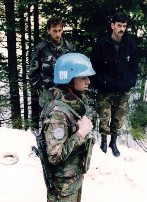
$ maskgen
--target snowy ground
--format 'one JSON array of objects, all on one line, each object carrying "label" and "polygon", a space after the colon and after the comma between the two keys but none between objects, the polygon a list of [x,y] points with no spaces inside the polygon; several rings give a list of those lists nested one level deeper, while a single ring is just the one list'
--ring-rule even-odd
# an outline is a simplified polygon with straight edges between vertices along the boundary
[{"label": "snowy ground", "polygon": [[[82,202],[143,202],[147,201],[147,193],[146,189],[147,177],[147,154],[142,150],[138,151],[119,144],[118,146],[121,153],[121,156],[117,158],[112,155],[110,147],[106,155],[100,150],[99,145],[99,140],[94,146],[90,168],[88,172],[85,176],[83,185]],[[41,165],[38,157],[31,153],[31,146],[35,144],[35,139],[29,130],[27,132],[15,129],[9,129],[4,127],[0,127],[0,202],[46,202],[46,190],[43,178],[42,173]],[[6,154],[16,154],[19,158],[17,163],[10,165],[5,165],[11,162],[11,155],[7,155],[7,160],[2,158]]]},{"label": "snowy ground", "polygon": [[97,143],[94,148],[92,157],[91,166],[87,174],[86,173],[83,189],[82,202],[143,202],[147,201],[146,182],[147,184],[147,156],[145,152],[139,152],[133,149],[128,148],[125,146],[118,146],[122,155],[118,158],[112,156],[111,150],[109,147],[107,154],[104,154],[99,148]]}]

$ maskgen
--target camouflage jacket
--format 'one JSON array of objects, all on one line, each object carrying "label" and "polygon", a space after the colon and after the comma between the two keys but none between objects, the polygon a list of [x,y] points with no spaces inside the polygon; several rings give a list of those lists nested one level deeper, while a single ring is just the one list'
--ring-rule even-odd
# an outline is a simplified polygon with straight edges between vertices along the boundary
[{"label": "camouflage jacket", "polygon": [[[84,105],[82,100],[71,96],[69,97],[69,92],[56,88],[52,92],[54,97],[56,97],[55,101],[50,102],[46,103],[42,112],[42,116],[43,122],[46,126],[44,131],[47,148],[48,159],[52,167],[53,174],[56,180],[62,179],[61,185],[65,178],[74,179],[73,185],[77,186],[77,182],[81,186],[82,181],[79,177],[83,172],[83,163],[85,160],[85,155],[86,155],[85,151],[87,140],[78,134],[77,133],[78,127],[77,129],[76,123],[80,116],[81,112],[80,108],[84,109]],[[69,112],[69,111],[64,104],[60,106],[55,106],[51,112],[50,110],[50,104],[57,101],[56,100],[62,103],[68,104],[76,111],[77,115],[73,113]],[[63,191],[64,187],[57,188],[61,188],[63,192],[69,191],[69,187]],[[54,182],[54,186],[59,186],[58,183]],[[49,110],[51,113],[48,114]],[[93,144],[90,148],[92,149]],[[70,123],[72,119],[72,124]],[[77,189],[78,191],[78,186]]]},{"label": "camouflage jacket", "polygon": [[61,43],[57,46],[52,42],[49,36],[47,36],[49,37],[42,42],[37,45],[34,49],[30,63],[29,78],[31,84],[38,89],[39,89],[44,86],[47,88],[53,86],[53,79],[54,65],[57,59],[57,58],[66,53],[71,52],[75,52],[75,49],[73,45],[63,38],[62,37]]}]

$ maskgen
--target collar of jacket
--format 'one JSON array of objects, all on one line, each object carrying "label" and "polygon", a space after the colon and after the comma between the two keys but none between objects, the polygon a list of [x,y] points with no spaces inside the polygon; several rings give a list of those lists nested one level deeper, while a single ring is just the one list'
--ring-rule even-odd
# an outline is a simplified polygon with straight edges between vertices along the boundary
[{"label": "collar of jacket", "polygon": [[85,103],[84,105],[84,100],[83,95],[80,99],[79,95],[75,94],[75,93],[71,87],[67,85],[61,87],[59,86],[54,89],[54,90],[53,94],[55,99],[60,100],[71,106],[80,116],[83,116],[85,114],[86,110]]},{"label": "collar of jacket", "polygon": [[[105,38],[105,41],[110,44],[114,44],[112,37],[111,39],[111,34],[107,34]],[[120,44],[123,45],[126,43],[128,37],[128,33],[126,32],[125,32],[122,38],[122,42],[121,40]]]},{"label": "collar of jacket", "polygon": [[63,46],[63,38],[61,36],[61,40],[59,44],[55,44],[49,35],[48,36],[46,40],[48,44],[54,47],[62,46],[61,47]]}]

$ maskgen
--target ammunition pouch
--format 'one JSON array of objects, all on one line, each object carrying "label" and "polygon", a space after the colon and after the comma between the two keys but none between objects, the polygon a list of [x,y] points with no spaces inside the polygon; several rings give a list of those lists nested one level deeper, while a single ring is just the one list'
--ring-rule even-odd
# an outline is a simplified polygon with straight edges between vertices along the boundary
[{"label": "ammunition pouch", "polygon": [[96,138],[91,138],[93,137],[89,138],[88,138],[85,143],[85,152],[83,158],[83,162],[82,173],[84,174],[88,171],[90,164],[90,162],[92,154],[93,145],[94,145],[96,140],[94,139]]}]

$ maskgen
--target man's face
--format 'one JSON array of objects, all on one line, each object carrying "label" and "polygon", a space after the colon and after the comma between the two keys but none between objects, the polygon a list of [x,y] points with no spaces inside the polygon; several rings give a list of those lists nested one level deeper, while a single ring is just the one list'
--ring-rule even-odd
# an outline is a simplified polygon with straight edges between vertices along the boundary
[{"label": "man's face", "polygon": [[60,43],[60,41],[62,36],[63,30],[63,28],[60,24],[55,26],[52,25],[50,29],[47,29],[48,34],[51,36],[52,40],[56,42],[56,43]]},{"label": "man's face", "polygon": [[75,90],[83,92],[84,91],[88,90],[89,84],[90,86],[90,81],[88,77],[77,77],[75,78],[74,79],[74,86]]},{"label": "man's face", "polygon": [[111,23],[111,27],[113,31],[112,34],[112,36],[115,40],[120,39],[121,39],[124,34],[125,30],[126,32],[127,25],[127,21],[126,23],[116,22],[115,23]]}]

